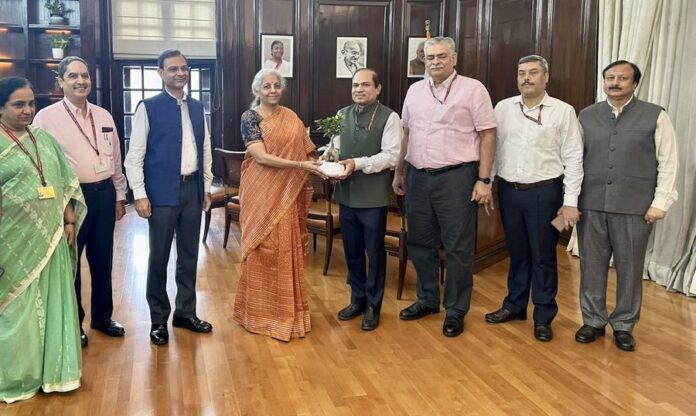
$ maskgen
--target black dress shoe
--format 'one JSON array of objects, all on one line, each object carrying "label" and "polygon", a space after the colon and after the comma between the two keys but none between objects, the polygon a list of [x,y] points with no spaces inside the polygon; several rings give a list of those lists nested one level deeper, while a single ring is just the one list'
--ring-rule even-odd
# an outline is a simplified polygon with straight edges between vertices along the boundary
[{"label": "black dress shoe", "polygon": [[605,328],[596,328],[589,325],[584,325],[575,333],[575,340],[580,343],[590,343],[594,341],[599,337],[605,335]]},{"label": "black dress shoe", "polygon": [[552,329],[550,325],[535,324],[534,329],[534,335],[536,339],[540,341],[545,342],[551,341],[553,337]]},{"label": "black dress shoe", "polygon": [[151,328],[150,337],[152,343],[156,345],[164,345],[168,343],[168,330],[166,324],[153,324]]},{"label": "black dress shoe", "polygon": [[363,311],[364,307],[360,305],[351,303],[346,307],[339,311],[337,315],[338,319],[344,321],[353,319],[359,316]]},{"label": "black dress shoe", "polygon": [[513,320],[527,320],[526,311],[523,311],[519,313],[514,313],[504,308],[500,308],[500,309],[491,313],[485,314],[485,320],[490,323],[500,323],[507,322]]},{"label": "black dress shoe", "polygon": [[400,311],[399,318],[402,320],[416,320],[428,315],[431,314],[439,313],[439,308],[432,308],[418,302],[417,302]]},{"label": "black dress shoe", "polygon": [[614,337],[616,346],[620,349],[626,351],[634,351],[636,343],[634,338],[630,332],[626,331],[614,331]]},{"label": "black dress shoe", "polygon": [[464,326],[463,317],[459,317],[451,315],[452,316],[446,316],[443,326],[443,334],[448,337],[455,337],[461,334],[463,331]]},{"label": "black dress shoe", "polygon": [[194,316],[189,318],[182,318],[175,316],[173,317],[172,326],[177,327],[188,329],[194,332],[207,333],[212,331],[212,325],[209,323],[198,318]]},{"label": "black dress shoe", "polygon": [[114,337],[120,337],[125,334],[125,330],[123,326],[117,322],[110,319],[100,323],[98,322],[92,322],[90,326],[95,329],[109,336]]},{"label": "black dress shoe", "polygon": [[82,328],[80,329],[81,335],[80,339],[81,343],[81,348],[84,348],[88,346],[88,338],[84,331],[83,332]]},{"label": "black dress shoe", "polygon": [[376,312],[373,306],[367,306],[364,315],[362,324],[361,329],[365,331],[371,331],[375,329],[379,326],[379,321],[380,317],[378,312]]}]

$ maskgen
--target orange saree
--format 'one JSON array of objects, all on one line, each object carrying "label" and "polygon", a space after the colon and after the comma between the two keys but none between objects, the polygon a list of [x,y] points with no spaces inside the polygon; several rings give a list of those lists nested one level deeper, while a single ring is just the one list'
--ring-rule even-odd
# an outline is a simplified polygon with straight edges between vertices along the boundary
[{"label": "orange saree", "polygon": [[[241,262],[241,275],[236,294],[233,318],[250,332],[267,335],[280,340],[287,341],[294,337],[304,337],[311,329],[310,317],[305,286],[304,261],[308,239],[306,221],[313,188],[307,179],[308,172],[298,169],[283,169],[261,166],[249,154],[242,165],[240,190]],[[267,152],[285,159],[300,161],[307,159],[307,154],[315,149],[308,137],[302,121],[289,109],[282,107],[277,112],[259,122],[261,139]]]}]

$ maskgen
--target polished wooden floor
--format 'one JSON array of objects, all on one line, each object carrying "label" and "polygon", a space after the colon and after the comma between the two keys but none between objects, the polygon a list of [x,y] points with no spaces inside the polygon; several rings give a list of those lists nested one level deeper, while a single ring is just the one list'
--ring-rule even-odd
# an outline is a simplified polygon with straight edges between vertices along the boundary
[{"label": "polished wooden floor", "polygon": [[[555,339],[548,344],[534,341],[531,320],[492,326],[483,321],[483,314],[498,307],[506,293],[506,260],[476,275],[474,295],[464,334],[453,340],[441,335],[443,313],[412,322],[399,321],[397,312],[414,300],[415,273],[409,268],[403,301],[395,301],[396,264],[390,259],[381,325],[374,333],[360,331],[360,320],[339,322],[334,315],[349,299],[340,244],[335,249],[328,277],[321,276],[323,244],[309,257],[307,281],[313,329],[307,338],[286,343],[248,333],[230,319],[239,270],[239,229],[234,225],[227,250],[222,250],[222,210],[216,210],[207,245],[201,245],[198,280],[198,314],[215,325],[213,333],[201,335],[178,329],[170,330],[170,345],[156,348],[149,343],[149,315],[144,293],[147,251],[146,223],[131,211],[117,227],[114,279],[115,318],[128,329],[124,339],[112,339],[90,329],[90,346],[84,350],[83,387],[67,394],[39,394],[31,400],[10,405],[0,404],[0,415],[471,415],[696,415],[696,300],[666,291],[654,283],[644,282],[643,314],[635,332],[638,343],[635,353],[622,352],[613,345],[611,332],[594,344],[580,345],[572,339],[580,321],[577,296],[579,262],[559,249],[560,285],[558,299],[560,311],[554,323]],[[170,277],[170,298],[176,289]]]}]

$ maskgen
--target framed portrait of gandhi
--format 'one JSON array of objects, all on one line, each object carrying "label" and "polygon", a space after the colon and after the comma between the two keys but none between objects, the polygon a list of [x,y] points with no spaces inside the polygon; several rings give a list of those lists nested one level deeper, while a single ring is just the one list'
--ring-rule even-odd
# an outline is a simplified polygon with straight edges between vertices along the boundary
[{"label": "framed portrait of gandhi", "polygon": [[272,34],[261,34],[261,58],[260,60],[262,69],[276,69],[284,78],[293,78],[293,48],[294,38],[292,35]]},{"label": "framed portrait of gandhi", "polygon": [[367,37],[336,37],[336,78],[352,78],[353,74],[358,70],[366,67],[367,46]]},{"label": "framed portrait of gandhi", "polygon": [[423,37],[409,37],[407,44],[407,78],[423,78],[425,73],[425,63],[424,44],[427,38]]}]

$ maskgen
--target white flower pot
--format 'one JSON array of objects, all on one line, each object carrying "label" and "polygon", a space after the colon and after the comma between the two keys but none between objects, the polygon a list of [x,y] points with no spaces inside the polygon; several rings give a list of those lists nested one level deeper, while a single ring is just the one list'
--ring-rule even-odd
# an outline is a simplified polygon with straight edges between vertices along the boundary
[{"label": "white flower pot", "polygon": [[52,14],[49,18],[49,23],[53,25],[63,25],[65,24],[65,20],[63,16],[53,15]]},{"label": "white flower pot", "polygon": [[345,168],[342,164],[334,162],[324,162],[318,167],[326,176],[333,177],[337,177],[343,175]]},{"label": "white flower pot", "polygon": [[62,48],[52,48],[52,57],[55,59],[63,59],[64,57],[64,49]]}]

